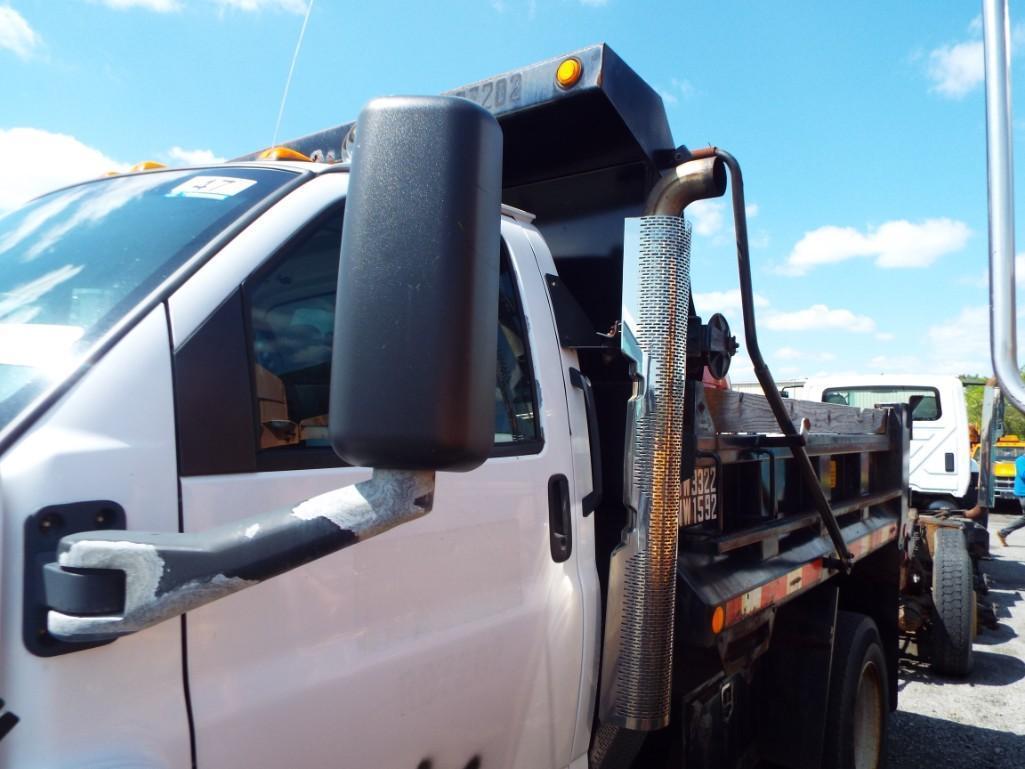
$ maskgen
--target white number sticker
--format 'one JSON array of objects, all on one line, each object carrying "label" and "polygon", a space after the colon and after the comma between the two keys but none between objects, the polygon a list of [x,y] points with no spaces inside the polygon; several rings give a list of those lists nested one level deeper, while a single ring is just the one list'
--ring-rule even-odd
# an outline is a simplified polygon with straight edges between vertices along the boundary
[{"label": "white number sticker", "polygon": [[717,466],[696,467],[693,478],[683,481],[681,490],[680,527],[689,526],[716,519],[717,515],[718,494],[717,489]]}]

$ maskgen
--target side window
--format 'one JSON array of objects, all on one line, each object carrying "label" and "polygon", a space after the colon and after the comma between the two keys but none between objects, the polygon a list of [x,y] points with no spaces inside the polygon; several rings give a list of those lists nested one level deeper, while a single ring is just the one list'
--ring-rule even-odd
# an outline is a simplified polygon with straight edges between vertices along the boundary
[{"label": "side window", "polygon": [[[337,214],[305,236],[248,281],[244,289],[250,343],[257,450],[277,452],[329,446],[327,425],[337,266],[341,234],[341,217]],[[497,454],[524,453],[539,450],[541,434],[537,418],[537,403],[525,325],[514,274],[503,242],[501,259],[495,400],[495,441]]]},{"label": "side window", "polygon": [[328,400],[338,256],[341,232],[341,218],[336,214],[247,284],[246,294],[256,408],[258,449],[269,449],[287,446],[326,446]]},{"label": "side window", "polygon": [[507,446],[539,442],[540,434],[537,418],[533,370],[531,365],[523,316],[514,274],[503,242],[500,272],[497,350],[496,386],[495,446]]}]

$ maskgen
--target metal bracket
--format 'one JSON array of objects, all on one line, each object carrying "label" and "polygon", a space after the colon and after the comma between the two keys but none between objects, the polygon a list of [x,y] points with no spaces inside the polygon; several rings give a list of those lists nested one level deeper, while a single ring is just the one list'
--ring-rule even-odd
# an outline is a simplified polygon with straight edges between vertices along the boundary
[{"label": "metal bracket", "polygon": [[569,289],[558,275],[546,274],[545,279],[552,305],[561,347],[569,349],[613,349],[619,344],[614,336],[599,334],[586,314]]},{"label": "metal bracket", "polygon": [[51,606],[77,606],[91,614],[98,605],[95,600],[102,595],[117,595],[116,583],[120,578],[120,595],[124,595],[124,573],[113,575],[108,571],[86,574],[70,572],[54,575],[48,565],[56,567],[58,544],[62,537],[82,532],[100,530],[122,530],[126,528],[126,514],[119,504],[108,500],[80,502],[46,507],[25,519],[24,535],[23,641],[27,649],[37,656],[50,657],[91,648],[111,642],[114,638],[81,643],[70,643],[54,637],[47,629],[47,616]]},{"label": "metal bracket", "polygon": [[731,334],[730,327],[725,317],[719,313],[715,313],[709,319],[708,323],[702,323],[700,317],[692,314],[688,324],[688,341],[687,352],[689,376],[700,379],[703,369],[707,366],[712,376],[718,379],[724,379],[729,370],[731,361],[739,348],[736,337]]}]

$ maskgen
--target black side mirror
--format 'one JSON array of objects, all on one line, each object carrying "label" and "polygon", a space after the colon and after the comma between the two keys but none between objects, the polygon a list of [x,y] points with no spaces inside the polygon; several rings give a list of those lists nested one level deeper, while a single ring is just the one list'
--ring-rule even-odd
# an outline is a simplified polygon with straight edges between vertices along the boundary
[{"label": "black side mirror", "polygon": [[330,437],[336,453],[351,464],[379,468],[434,470],[469,470],[486,460],[493,443],[498,275],[499,268],[502,140],[501,128],[491,114],[468,100],[452,97],[391,97],[372,100],[359,115],[342,236],[330,392]]}]

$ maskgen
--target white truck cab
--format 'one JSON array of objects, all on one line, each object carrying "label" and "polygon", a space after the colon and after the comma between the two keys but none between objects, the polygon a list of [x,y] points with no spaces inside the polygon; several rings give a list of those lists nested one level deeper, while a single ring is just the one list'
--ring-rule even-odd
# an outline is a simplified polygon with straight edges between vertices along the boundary
[{"label": "white truck cab", "polygon": [[[343,757],[346,766],[468,766],[485,756],[501,767],[565,767],[587,749],[591,702],[578,700],[582,682],[595,676],[597,591],[590,519],[572,518],[573,552],[560,563],[551,558],[546,508],[549,477],[564,475],[574,509],[591,486],[586,444],[571,439],[570,427],[587,436],[582,397],[567,381],[575,356],[559,349],[542,274],[554,271],[550,254],[526,216],[507,208],[502,217],[498,380],[493,456],[471,474],[440,478],[435,512],[384,537],[190,613],[187,622],[170,622],[115,643],[57,656],[38,656],[66,649],[40,626],[37,654],[22,644],[22,560],[17,552],[5,552],[2,691],[22,722],[0,746],[3,766],[188,766],[191,761],[186,696],[195,726],[195,750],[207,767],[327,767]],[[344,466],[327,443],[326,415],[339,247],[348,175],[327,164],[242,164],[152,172],[87,183],[45,196],[6,218],[0,244],[7,265],[2,312],[9,340],[0,367],[6,404],[44,392],[76,341],[97,339],[120,325],[125,331],[60,390],[40,418],[6,440],[0,473],[8,543],[29,526],[61,530],[67,504],[93,505],[93,518],[129,514],[131,527],[151,531],[203,531],[370,478],[369,470]],[[196,270],[174,281],[228,231],[235,236]]]},{"label": "white truck cab", "polygon": [[964,501],[969,492],[972,473],[967,413],[962,382],[954,375],[867,375],[863,376],[824,377],[809,379],[804,385],[800,397],[804,399],[867,408],[886,403],[908,403],[913,396],[921,397],[914,410],[910,460],[910,486],[917,506],[972,507]]}]

